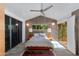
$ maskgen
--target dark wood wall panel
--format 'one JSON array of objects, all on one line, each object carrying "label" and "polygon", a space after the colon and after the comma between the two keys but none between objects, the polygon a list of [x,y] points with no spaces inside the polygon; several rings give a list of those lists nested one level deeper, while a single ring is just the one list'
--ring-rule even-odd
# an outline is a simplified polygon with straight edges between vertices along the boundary
[{"label": "dark wood wall panel", "polygon": [[75,22],[75,41],[76,51],[76,55],[79,55],[79,9],[78,9],[74,11],[73,10],[72,15],[75,15],[75,20],[74,18]]},{"label": "dark wood wall panel", "polygon": [[75,35],[76,47],[76,55],[79,55],[79,16],[76,16],[75,21]]}]

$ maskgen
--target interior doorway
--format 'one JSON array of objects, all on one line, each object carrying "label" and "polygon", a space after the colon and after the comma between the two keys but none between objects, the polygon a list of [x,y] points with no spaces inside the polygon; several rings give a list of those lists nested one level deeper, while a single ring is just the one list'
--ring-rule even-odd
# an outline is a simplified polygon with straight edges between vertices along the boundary
[{"label": "interior doorway", "polygon": [[67,22],[62,23],[58,24],[58,41],[65,47],[67,47]]}]

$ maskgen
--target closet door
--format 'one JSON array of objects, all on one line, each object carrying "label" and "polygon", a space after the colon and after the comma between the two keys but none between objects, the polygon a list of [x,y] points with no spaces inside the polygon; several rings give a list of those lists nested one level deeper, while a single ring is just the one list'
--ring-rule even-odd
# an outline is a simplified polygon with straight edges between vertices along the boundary
[{"label": "closet door", "polygon": [[9,16],[5,15],[5,50],[6,52],[17,45],[18,44],[22,42],[22,22],[17,20],[16,19]]},{"label": "closet door", "polygon": [[20,21],[18,21],[18,43],[21,43],[22,41],[22,22]]},{"label": "closet door", "polygon": [[12,48],[16,46],[18,43],[18,29],[16,25],[17,24],[17,20],[13,18],[12,19]]},{"label": "closet door", "polygon": [[10,23],[10,18],[9,20],[10,17],[6,15],[5,16],[5,51],[7,52],[10,48],[10,29],[9,27]]},{"label": "closet door", "polygon": [[22,42],[22,22],[17,20],[16,19],[16,24],[15,24],[17,31],[16,29],[17,33],[16,31],[17,37],[16,41],[18,41],[16,43],[18,44]]}]

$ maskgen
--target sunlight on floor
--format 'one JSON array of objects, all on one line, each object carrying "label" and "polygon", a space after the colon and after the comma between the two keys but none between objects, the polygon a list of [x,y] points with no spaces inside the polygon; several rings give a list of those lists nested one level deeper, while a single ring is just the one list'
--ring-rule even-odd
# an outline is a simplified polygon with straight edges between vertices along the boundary
[{"label": "sunlight on floor", "polygon": [[52,44],[53,42],[54,48],[58,48],[65,49],[61,44],[56,41],[51,41]]}]

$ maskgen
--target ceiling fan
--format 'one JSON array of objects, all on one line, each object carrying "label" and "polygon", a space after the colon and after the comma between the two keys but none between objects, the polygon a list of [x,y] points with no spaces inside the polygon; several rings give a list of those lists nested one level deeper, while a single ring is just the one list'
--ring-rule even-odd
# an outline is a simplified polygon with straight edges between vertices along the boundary
[{"label": "ceiling fan", "polygon": [[29,10],[32,12],[39,12],[43,15],[45,16],[45,13],[44,12],[48,10],[52,7],[54,6],[52,5],[48,6],[47,8],[43,9],[43,3],[41,3],[41,9],[39,10]]}]

